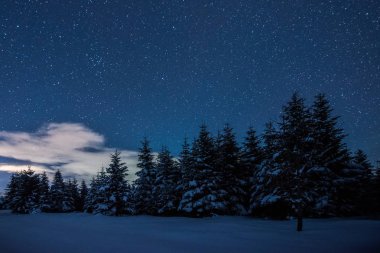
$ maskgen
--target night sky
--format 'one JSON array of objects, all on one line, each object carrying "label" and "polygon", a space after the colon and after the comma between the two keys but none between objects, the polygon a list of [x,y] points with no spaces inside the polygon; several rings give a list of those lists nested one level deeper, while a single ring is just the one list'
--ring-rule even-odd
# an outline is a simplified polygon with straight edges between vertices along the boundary
[{"label": "night sky", "polygon": [[2,164],[22,164],[23,160],[38,164],[52,164],[51,161],[40,161],[6,152],[14,143],[23,143],[22,135],[28,135],[28,145],[35,143],[57,126],[74,126],[102,138],[94,143],[89,139],[83,146],[90,153],[96,153],[92,147],[108,151],[115,148],[130,151],[137,150],[142,136],[147,136],[156,152],[163,143],[175,154],[179,152],[185,135],[191,139],[198,133],[200,123],[206,123],[214,133],[229,121],[241,140],[250,124],[260,132],[267,121],[278,119],[281,108],[294,91],[299,91],[309,105],[317,93],[323,92],[327,94],[348,136],[346,140],[352,149],[362,148],[373,162],[380,157],[380,4],[377,0],[337,1],[195,1],[118,1],[114,0],[62,1],[15,1],[5,0],[0,2],[0,132]]}]

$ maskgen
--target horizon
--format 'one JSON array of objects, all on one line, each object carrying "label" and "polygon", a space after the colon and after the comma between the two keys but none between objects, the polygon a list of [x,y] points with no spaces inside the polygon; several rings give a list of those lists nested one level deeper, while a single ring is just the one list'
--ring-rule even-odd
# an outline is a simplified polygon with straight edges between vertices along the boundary
[{"label": "horizon", "polygon": [[0,114],[0,189],[9,176],[7,172],[30,164],[38,170],[53,171],[61,167],[63,174],[88,177],[108,163],[110,150],[119,149],[132,171],[136,171],[136,153],[143,137],[147,136],[155,153],[165,144],[174,155],[179,155],[184,136],[191,140],[196,137],[200,124],[205,123],[214,135],[227,122],[233,127],[240,143],[250,125],[261,134],[267,121],[278,121],[282,107],[290,98],[293,91],[298,91],[309,106],[317,93],[325,93],[334,110],[333,115],[339,116],[339,125],[347,135],[345,141],[352,152],[362,148],[374,167],[380,158],[380,75],[379,2],[374,0],[354,2],[338,1],[297,1],[278,3],[274,1],[181,1],[153,3],[139,3],[119,1],[89,1],[79,0],[74,2],[38,1],[27,2],[7,1],[1,4],[0,19],[0,99],[2,103]]}]

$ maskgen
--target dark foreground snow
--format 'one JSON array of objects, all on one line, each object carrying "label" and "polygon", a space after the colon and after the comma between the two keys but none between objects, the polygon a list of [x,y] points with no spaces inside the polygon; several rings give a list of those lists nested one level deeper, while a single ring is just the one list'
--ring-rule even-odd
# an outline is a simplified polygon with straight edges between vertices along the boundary
[{"label": "dark foreground snow", "polygon": [[276,221],[260,220],[243,217],[218,217],[198,219],[175,217],[169,218],[144,216],[130,217],[118,217],[96,216],[85,214],[49,214],[15,215],[5,212],[0,212],[0,253],[52,253],[67,252],[71,253],[124,252],[221,252],[260,252],[308,252],[345,252],[380,252],[380,221],[343,219],[322,219],[305,221],[305,231],[300,233],[295,231],[295,221]]}]

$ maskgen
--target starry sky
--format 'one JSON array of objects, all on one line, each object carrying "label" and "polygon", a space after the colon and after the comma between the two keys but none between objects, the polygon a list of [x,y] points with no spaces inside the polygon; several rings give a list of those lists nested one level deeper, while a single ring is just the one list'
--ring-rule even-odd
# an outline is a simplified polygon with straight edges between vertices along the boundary
[{"label": "starry sky", "polygon": [[[79,132],[86,136],[77,149],[91,153],[117,148],[125,151],[132,157],[143,136],[148,136],[155,151],[164,143],[174,154],[178,154],[184,137],[194,138],[201,123],[206,123],[214,133],[229,121],[240,140],[251,124],[260,134],[266,121],[278,119],[281,108],[294,91],[299,91],[309,105],[318,92],[326,93],[348,136],[346,140],[352,149],[362,148],[373,162],[380,158],[380,2],[375,0],[255,1],[222,0],[218,1],[185,0],[175,1],[74,0],[70,1],[46,0],[15,1],[5,0],[0,2],[0,139],[4,147],[0,154],[2,165],[23,160],[41,164],[48,161],[34,161],[32,157],[14,156],[9,151],[9,143],[37,143],[48,136],[50,143],[55,143],[57,131],[68,140]],[[92,142],[91,134],[100,138]]]}]

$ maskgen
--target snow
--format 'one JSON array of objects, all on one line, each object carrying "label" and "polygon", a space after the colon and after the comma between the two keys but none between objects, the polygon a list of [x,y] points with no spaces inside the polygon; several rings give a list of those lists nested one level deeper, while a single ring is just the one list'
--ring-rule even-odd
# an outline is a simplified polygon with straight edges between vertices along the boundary
[{"label": "snow", "polygon": [[277,201],[282,198],[279,197],[281,196],[275,195],[270,195],[272,194],[265,196],[261,201],[261,205],[264,205],[276,202]]},{"label": "snow", "polygon": [[254,219],[246,217],[223,217],[219,216],[201,219],[178,217],[159,217],[145,216],[113,217],[80,213],[52,214],[43,213],[28,215],[16,215],[2,211],[0,215],[0,253],[42,253],[59,252],[83,253],[90,252],[94,253],[103,252],[153,252],[157,253],[164,252],[260,252],[305,252],[309,253],[318,252],[348,253],[353,252],[380,252],[380,243],[378,233],[380,226],[380,221],[361,219],[308,219],[304,220],[305,232],[295,232],[295,221],[277,221]]}]

